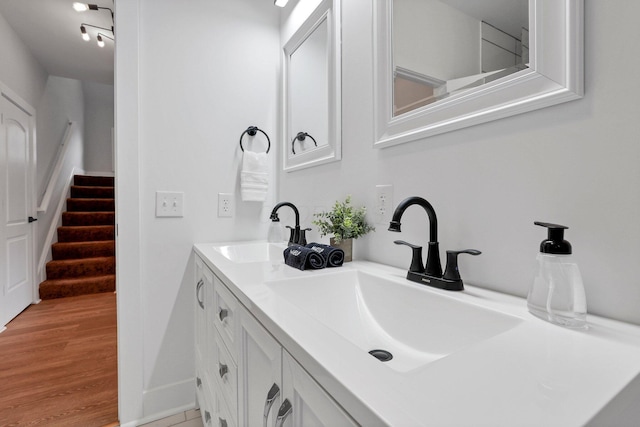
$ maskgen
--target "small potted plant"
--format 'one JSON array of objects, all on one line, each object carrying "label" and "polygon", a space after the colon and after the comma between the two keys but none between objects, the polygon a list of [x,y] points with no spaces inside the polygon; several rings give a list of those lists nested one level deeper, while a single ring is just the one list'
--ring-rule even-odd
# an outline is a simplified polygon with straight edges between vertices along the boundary
[{"label": "small potted plant", "polygon": [[341,248],[345,254],[345,261],[352,261],[352,240],[364,235],[369,232],[375,229],[367,223],[365,217],[367,208],[363,207],[356,208],[351,205],[351,196],[347,196],[344,202],[336,201],[331,212],[322,212],[314,214],[317,219],[311,222],[318,227],[322,237],[331,234],[334,236],[330,238],[330,246]]}]

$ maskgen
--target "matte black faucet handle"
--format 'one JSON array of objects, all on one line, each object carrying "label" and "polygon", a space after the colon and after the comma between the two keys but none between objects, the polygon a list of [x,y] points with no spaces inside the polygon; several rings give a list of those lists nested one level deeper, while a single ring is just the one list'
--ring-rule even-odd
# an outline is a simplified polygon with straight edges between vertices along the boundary
[{"label": "matte black faucet handle", "polygon": [[288,246],[295,245],[293,244],[298,244],[299,229],[296,229],[290,226],[286,226],[286,228],[290,229],[290,235],[288,243]]},{"label": "matte black faucet handle", "polygon": [[310,228],[300,229],[298,240],[298,244],[304,246],[307,244],[306,235],[306,231],[311,231],[312,229]]},{"label": "matte black faucet handle", "polygon": [[412,259],[409,271],[422,274],[425,271],[422,259],[422,246],[415,245],[402,240],[397,240],[393,242],[398,245],[402,245],[409,246],[412,250]]},{"label": "matte black faucet handle", "polygon": [[455,280],[453,281],[461,280],[458,267],[458,254],[467,254],[475,256],[482,254],[479,250],[471,249],[467,249],[458,251],[447,250],[447,262],[443,278],[447,280]]}]

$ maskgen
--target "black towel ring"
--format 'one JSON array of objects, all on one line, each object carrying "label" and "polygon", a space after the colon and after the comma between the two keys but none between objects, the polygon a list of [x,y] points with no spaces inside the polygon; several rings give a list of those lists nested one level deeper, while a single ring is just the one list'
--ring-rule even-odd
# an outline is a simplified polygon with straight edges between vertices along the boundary
[{"label": "black towel ring", "polygon": [[307,136],[313,140],[315,146],[317,147],[317,143],[315,139],[309,134],[305,132],[299,132],[293,139],[291,143],[292,147],[292,152],[295,156],[295,149],[294,144],[295,146],[295,141],[297,140],[301,142],[305,140]]},{"label": "black towel ring", "polygon": [[242,151],[244,152],[244,149],[242,145],[242,139],[246,133],[250,136],[255,136],[259,130],[267,139],[268,143],[268,147],[265,153],[269,153],[270,149],[270,139],[268,135],[263,131],[257,127],[255,126],[250,126],[241,134],[240,141],[240,146]]}]

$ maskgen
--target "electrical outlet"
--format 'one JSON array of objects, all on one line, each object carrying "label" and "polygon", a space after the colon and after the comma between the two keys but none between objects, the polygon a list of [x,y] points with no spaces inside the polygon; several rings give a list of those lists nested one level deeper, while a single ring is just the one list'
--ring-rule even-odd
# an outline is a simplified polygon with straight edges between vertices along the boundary
[{"label": "electrical outlet", "polygon": [[390,184],[386,185],[376,185],[376,197],[375,208],[374,212],[376,223],[380,224],[387,223],[391,220],[392,211],[393,207],[393,185]]},{"label": "electrical outlet", "polygon": [[234,208],[235,204],[234,195],[231,193],[218,193],[218,217],[234,217]]},{"label": "electrical outlet", "polygon": [[182,192],[178,192],[156,191],[156,217],[183,217],[184,193]]}]

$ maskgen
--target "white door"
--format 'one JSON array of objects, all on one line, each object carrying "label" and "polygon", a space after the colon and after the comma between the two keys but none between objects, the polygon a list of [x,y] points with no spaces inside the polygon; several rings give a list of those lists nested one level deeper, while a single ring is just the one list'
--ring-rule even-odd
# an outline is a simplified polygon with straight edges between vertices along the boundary
[{"label": "white door", "polygon": [[34,228],[29,219],[34,213],[33,189],[32,184],[33,179],[31,116],[9,99],[3,92],[0,98],[0,271],[0,330],[34,300],[34,279],[32,229]]}]

